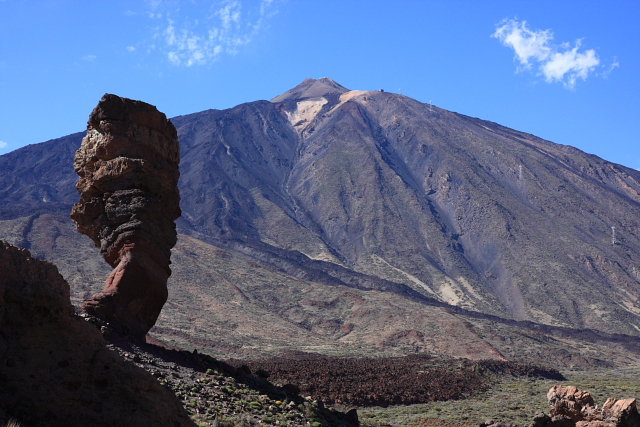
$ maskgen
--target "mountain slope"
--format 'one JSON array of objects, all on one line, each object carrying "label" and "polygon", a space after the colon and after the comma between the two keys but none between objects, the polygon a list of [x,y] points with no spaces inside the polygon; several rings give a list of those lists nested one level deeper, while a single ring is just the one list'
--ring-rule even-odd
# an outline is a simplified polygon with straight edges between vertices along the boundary
[{"label": "mountain slope", "polygon": [[[169,299],[150,335],[183,349],[199,348],[217,356],[258,359],[291,351],[363,357],[401,355],[417,352],[475,359],[511,360],[562,367],[598,367],[635,365],[640,363],[640,338],[581,330],[556,328],[501,319],[444,305],[430,304],[391,292],[362,289],[335,280],[329,287],[325,281],[302,280],[277,270],[265,267],[244,254],[214,246],[189,236],[180,235],[173,251],[173,274],[169,282]],[[78,306],[82,300],[100,290],[109,270],[90,240],[76,232],[72,224],[52,214],[42,214],[0,222],[0,235],[10,240],[16,236],[6,231],[19,230],[26,223],[33,224],[25,237],[36,254],[55,263],[71,285],[71,299]]]},{"label": "mountain slope", "polygon": [[[181,186],[184,196],[182,226],[200,238],[239,239],[253,247],[257,240],[288,250],[299,251],[314,259],[336,263],[357,271],[407,285],[423,295],[471,309],[520,319],[576,327],[588,327],[637,334],[640,326],[637,296],[640,291],[640,242],[637,235],[640,173],[569,148],[488,122],[432,107],[400,95],[380,92],[348,91],[328,79],[306,82],[268,103],[262,100],[223,111],[213,111],[175,118],[184,150]],[[611,226],[616,228],[616,245],[611,244]]]},{"label": "mountain slope", "polygon": [[[508,350],[500,340],[488,344],[487,333],[495,320],[459,320],[447,305],[500,317],[640,336],[640,240],[637,234],[640,202],[640,173],[584,153],[488,122],[426,105],[399,94],[349,90],[326,78],[309,80],[270,101],[257,101],[221,111],[213,110],[173,118],[182,145],[180,243],[175,249],[170,301],[155,332],[179,340],[243,352],[232,343],[245,341],[247,348],[268,352],[290,347],[337,352],[345,342],[375,347],[484,354],[484,350],[462,350],[451,340],[472,322],[489,322],[463,340],[510,356],[537,346],[528,338]],[[74,289],[75,303],[102,286],[104,264],[68,221],[68,213],[77,199],[72,159],[83,135],[79,133],[0,156],[0,237],[30,248],[35,255],[55,261]],[[353,301],[370,301],[367,309],[354,315]],[[498,328],[504,336],[518,336],[509,322]],[[222,266],[212,254],[235,260]],[[268,338],[261,337],[272,325],[278,332]],[[423,344],[430,333],[437,337],[431,344]],[[616,230],[616,243],[611,242],[611,226]],[[232,323],[234,333],[224,331]],[[294,296],[301,292],[315,297]]]},{"label": "mountain slope", "polygon": [[72,159],[85,133],[81,132],[41,143],[29,145],[18,150],[0,156],[0,217],[4,219],[15,217],[27,213],[39,212],[68,211],[69,205],[74,203],[78,197],[75,188],[75,184],[79,179],[74,171]]}]

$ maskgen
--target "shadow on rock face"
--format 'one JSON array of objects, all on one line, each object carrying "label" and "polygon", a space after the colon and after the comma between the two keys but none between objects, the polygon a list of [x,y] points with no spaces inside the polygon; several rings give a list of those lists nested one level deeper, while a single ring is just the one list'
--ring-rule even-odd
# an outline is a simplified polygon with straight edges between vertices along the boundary
[{"label": "shadow on rock face", "polygon": [[103,337],[96,328],[75,314],[69,298],[69,286],[53,264],[32,258],[29,252],[0,240],[0,417],[13,417],[25,425],[38,425],[74,427],[97,426],[195,426],[173,393],[161,385],[147,372],[123,360],[116,352],[109,350]]}]

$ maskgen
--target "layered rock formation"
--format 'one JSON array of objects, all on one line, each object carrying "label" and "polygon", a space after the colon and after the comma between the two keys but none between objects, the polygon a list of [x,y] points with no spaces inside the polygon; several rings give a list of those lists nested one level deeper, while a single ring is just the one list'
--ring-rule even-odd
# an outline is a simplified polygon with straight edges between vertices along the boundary
[{"label": "layered rock formation", "polygon": [[589,392],[580,390],[573,386],[567,386],[557,385],[549,390],[547,397],[551,417],[562,416],[569,418],[575,421],[582,421],[591,418],[595,413],[595,404],[594,400]]},{"label": "layered rock formation", "polygon": [[547,396],[550,414],[546,417],[542,414],[535,419],[531,427],[562,427],[566,426],[587,427],[640,427],[640,416],[637,410],[636,400],[632,398],[617,400],[609,397],[601,409],[597,406],[589,392],[579,390],[573,386],[556,385],[548,391]]},{"label": "layered rock formation", "polygon": [[[640,415],[637,409],[636,399],[632,398],[618,400],[613,398],[608,398],[602,407],[596,406],[590,392],[579,390],[574,386],[555,385],[547,392],[548,405],[550,414],[537,413],[528,427],[640,427]],[[520,426],[493,420],[488,420],[478,425],[478,427],[518,427]]]},{"label": "layered rock formation", "polygon": [[10,416],[25,425],[72,426],[194,426],[185,411],[171,391],[162,386],[149,373],[123,360],[116,352],[109,350],[103,337],[95,327],[76,316],[69,299],[69,286],[53,264],[32,258],[30,252],[0,240],[0,426]]},{"label": "layered rock formation", "polygon": [[180,198],[178,189],[180,150],[176,129],[166,116],[151,105],[106,93],[90,116],[87,133],[75,157],[74,168],[81,178],[76,187],[82,200],[74,206],[71,216],[76,223],[78,231],[91,237],[107,262],[114,270],[108,278],[104,290],[84,302],[84,312],[120,325],[129,334],[142,338],[154,324],[167,298],[167,280],[170,275],[170,251],[176,242],[175,220],[180,216]]}]

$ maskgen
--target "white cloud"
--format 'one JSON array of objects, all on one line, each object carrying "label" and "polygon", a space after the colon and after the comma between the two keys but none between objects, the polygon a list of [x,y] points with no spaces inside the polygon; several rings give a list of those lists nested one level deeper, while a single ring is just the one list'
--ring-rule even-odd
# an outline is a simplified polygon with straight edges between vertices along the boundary
[{"label": "white cloud", "polygon": [[270,17],[278,13],[277,10],[272,9],[271,7],[275,0],[262,0],[260,6],[260,12],[261,16],[266,17]]},{"label": "white cloud", "polygon": [[530,68],[530,59],[537,61],[544,61],[551,53],[551,49],[548,43],[553,39],[553,35],[550,30],[540,31],[532,31],[527,28],[526,21],[519,23],[514,20],[505,21],[502,26],[498,27],[492,37],[498,38],[505,46],[512,47],[515,51],[516,57],[525,68]]},{"label": "white cloud", "polygon": [[2,141],[0,141],[0,149],[3,149],[7,147],[9,145],[6,142]]},{"label": "white cloud", "polygon": [[160,49],[172,64],[178,66],[206,65],[220,59],[224,54],[235,55],[239,53],[241,47],[251,42],[265,26],[265,20],[277,13],[274,9],[277,0],[260,0],[259,5],[252,1],[251,6],[245,8],[244,3],[239,0],[226,0],[207,7],[199,2],[194,2],[199,12],[198,16],[194,19],[187,16],[183,16],[185,12],[175,4],[169,2],[151,1],[147,2],[149,9],[146,15],[153,19],[165,20],[166,24],[158,29],[155,34],[156,46],[151,50]]},{"label": "white cloud", "polygon": [[614,69],[619,67],[620,66],[618,60],[617,62],[617,58],[614,58],[614,62],[612,63],[608,69],[603,72],[603,77],[606,79]]},{"label": "white cloud", "polygon": [[96,55],[87,55],[83,57],[83,61],[84,60],[88,62],[94,61],[97,58]]},{"label": "white cloud", "polygon": [[[594,72],[600,64],[600,60],[594,49],[587,50],[583,53],[579,52],[583,40],[577,40],[574,48],[568,43],[553,45],[553,34],[551,30],[532,30],[527,27],[526,21],[519,22],[513,19],[500,21],[491,37],[497,38],[505,46],[512,48],[515,52],[515,58],[520,64],[518,71],[522,69],[530,69],[535,66],[539,75],[543,76],[547,83],[562,82],[569,89],[574,89],[578,79],[586,80],[589,75]],[[619,65],[617,61],[608,72]]]},{"label": "white cloud", "polygon": [[[147,0],[146,2],[148,6],[149,10],[147,13],[152,18],[156,17],[157,11],[162,5],[162,1],[160,0]],[[161,17],[161,14],[160,16],[157,17]]]},{"label": "white cloud", "polygon": [[580,46],[580,41],[578,41],[575,48],[568,51],[560,52],[556,52],[545,62],[541,66],[542,73],[547,82],[562,81],[568,88],[574,88],[577,78],[586,79],[590,73],[594,71],[595,67],[599,65],[600,61],[594,50],[587,50],[586,53],[577,53]]},{"label": "white cloud", "polygon": [[180,63],[181,61],[179,56],[174,52],[169,52],[168,55],[169,60],[175,65],[180,65]]},{"label": "white cloud", "polygon": [[233,24],[237,25],[240,20],[241,11],[240,13],[241,5],[239,1],[232,1],[225,6],[216,11],[216,15],[220,17],[222,24],[223,29],[228,30]]},{"label": "white cloud", "polygon": [[126,47],[127,51],[132,52],[133,52],[137,49],[133,46],[128,46]]}]

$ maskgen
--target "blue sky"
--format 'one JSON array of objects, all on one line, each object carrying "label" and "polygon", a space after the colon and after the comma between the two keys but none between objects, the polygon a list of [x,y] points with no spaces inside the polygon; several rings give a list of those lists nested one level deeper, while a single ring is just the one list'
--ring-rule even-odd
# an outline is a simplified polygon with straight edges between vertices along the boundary
[{"label": "blue sky", "polygon": [[153,103],[170,117],[211,109],[226,109],[244,102],[273,98],[309,78],[329,77],[348,88],[397,92],[449,110],[496,122],[555,142],[574,146],[617,163],[640,170],[640,2],[636,1],[377,1],[289,0],[161,1],[0,0],[0,155],[28,144],[32,144],[84,130],[90,112],[105,92]]}]

